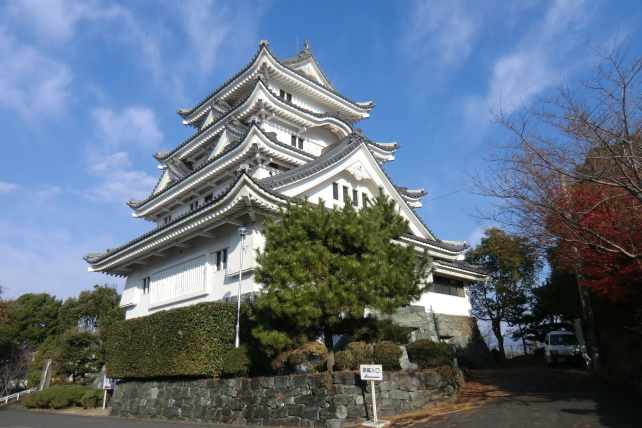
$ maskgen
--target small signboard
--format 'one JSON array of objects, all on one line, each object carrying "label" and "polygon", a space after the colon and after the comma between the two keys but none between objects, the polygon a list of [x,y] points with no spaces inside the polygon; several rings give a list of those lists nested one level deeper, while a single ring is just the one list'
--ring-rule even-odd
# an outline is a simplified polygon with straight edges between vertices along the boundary
[{"label": "small signboard", "polygon": [[113,390],[115,387],[115,379],[105,377],[104,379],[103,386],[103,390]]},{"label": "small signboard", "polygon": [[369,380],[373,381],[378,380],[383,380],[383,372],[382,365],[370,364],[372,365],[360,365],[360,372],[362,380]]}]

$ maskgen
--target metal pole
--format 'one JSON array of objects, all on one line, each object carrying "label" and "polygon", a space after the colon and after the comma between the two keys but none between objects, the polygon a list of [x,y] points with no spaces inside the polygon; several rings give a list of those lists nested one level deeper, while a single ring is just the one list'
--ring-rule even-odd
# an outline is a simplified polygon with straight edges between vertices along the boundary
[{"label": "metal pole", "polygon": [[104,395],[103,399],[102,408],[104,410],[106,406],[106,400],[107,390],[104,390]]},{"label": "metal pole", "polygon": [[373,413],[373,417],[374,425],[372,426],[376,426],[378,421],[377,414],[376,402],[375,393],[375,385],[374,380],[371,380],[371,391],[372,395]]},{"label": "metal pole", "polygon": [[241,235],[240,256],[239,276],[238,281],[238,290],[237,313],[236,331],[235,340],[235,348],[238,348],[240,344],[240,317],[241,295],[242,276],[243,262],[243,248],[245,235]]}]

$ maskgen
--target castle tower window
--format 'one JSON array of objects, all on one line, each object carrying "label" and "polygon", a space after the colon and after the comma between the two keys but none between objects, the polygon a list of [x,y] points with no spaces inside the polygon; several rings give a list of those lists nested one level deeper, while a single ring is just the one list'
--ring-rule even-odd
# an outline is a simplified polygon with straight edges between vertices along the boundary
[{"label": "castle tower window", "polygon": [[362,206],[365,207],[368,205],[368,195],[366,193],[362,193]]},{"label": "castle tower window", "polygon": [[164,224],[168,224],[171,220],[171,215],[170,215],[164,218]]},{"label": "castle tower window", "polygon": [[303,150],[303,142],[304,142],[303,138],[299,137],[298,137],[294,134],[292,134],[291,137],[291,144],[293,147],[297,147],[302,150]]},{"label": "castle tower window", "polygon": [[196,201],[190,204],[190,210],[194,210],[198,208],[199,204],[198,200],[196,200]]},{"label": "castle tower window", "polygon": [[149,293],[150,289],[150,277],[146,277],[141,280],[141,294],[144,295]]},{"label": "castle tower window", "polygon": [[358,191],[353,189],[353,204],[354,206],[358,206]]},{"label": "castle tower window", "polygon": [[339,200],[339,187],[338,183],[332,183],[333,193],[333,199],[338,200]]},{"label": "castle tower window", "polygon": [[343,186],[343,195],[344,199],[349,197],[349,190],[348,186]]},{"label": "castle tower window", "polygon": [[227,263],[227,249],[223,249],[215,253],[216,255],[216,270],[219,271],[226,269]]}]

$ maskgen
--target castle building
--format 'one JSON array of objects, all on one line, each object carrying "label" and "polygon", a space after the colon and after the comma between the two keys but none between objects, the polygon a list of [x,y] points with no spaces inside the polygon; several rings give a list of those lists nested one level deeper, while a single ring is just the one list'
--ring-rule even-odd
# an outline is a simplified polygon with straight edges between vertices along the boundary
[{"label": "castle building", "polygon": [[[241,271],[243,300],[250,301],[262,288],[253,281],[255,249],[264,245],[261,222],[268,216],[279,216],[279,206],[294,198],[323,199],[328,204],[342,204],[345,196],[360,208],[381,189],[400,207],[400,214],[409,221],[409,232],[400,239],[401,243],[414,244],[419,253],[426,249],[431,259],[433,287],[411,306],[394,315],[397,321],[416,332],[414,336],[453,340],[463,346],[476,325],[469,315],[468,283],[483,279],[483,272],[463,263],[466,242],[439,240],[415,212],[427,192],[397,186],[381,167],[393,159],[399,145],[395,143],[377,143],[365,137],[355,124],[368,117],[374,106],[373,102],[356,102],[337,92],[319,66],[307,43],[298,55],[285,59],[277,59],[263,40],[249,64],[191,109],[178,110],[184,124],[197,129],[193,135],[170,151],[155,153],[161,172],[158,182],[147,199],[127,201],[135,217],[156,223],[153,229],[117,248],[85,256],[89,270],[127,278],[121,302],[128,319],[147,315],[158,311],[205,301],[231,301],[237,297],[239,269]],[[237,230],[241,225],[248,230],[243,249]],[[240,267],[239,251],[243,251],[243,263]]]}]

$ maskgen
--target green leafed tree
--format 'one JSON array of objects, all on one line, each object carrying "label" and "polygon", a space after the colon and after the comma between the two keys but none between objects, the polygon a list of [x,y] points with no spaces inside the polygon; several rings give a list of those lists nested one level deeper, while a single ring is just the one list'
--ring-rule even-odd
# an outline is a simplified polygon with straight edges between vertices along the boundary
[{"label": "green leafed tree", "polygon": [[486,281],[471,284],[469,288],[473,315],[479,319],[489,321],[498,344],[501,359],[506,359],[503,342],[502,322],[507,322],[518,313],[526,310],[527,299],[541,269],[542,263],[536,250],[527,244],[525,240],[517,236],[508,234],[499,228],[490,228],[485,231],[485,237],[481,239],[481,244],[470,250],[466,253],[466,261],[471,264],[482,267],[487,271],[488,277]]},{"label": "green leafed tree", "polygon": [[268,220],[264,223],[266,243],[263,251],[259,251],[257,259],[260,267],[255,271],[256,280],[263,285],[263,293],[257,301],[259,327],[253,333],[270,350],[275,353],[294,348],[306,341],[322,336],[328,352],[328,370],[332,370],[334,363],[333,336],[340,334],[353,335],[373,320],[365,316],[368,309],[388,314],[418,298],[425,289],[425,281],[428,273],[426,256],[418,257],[413,246],[400,245],[394,241],[409,230],[408,222],[398,214],[396,204],[380,192],[381,196],[377,197],[366,207],[357,210],[347,198],[343,207],[326,208],[322,200],[317,206],[305,201],[290,203],[281,210],[281,221]]},{"label": "green leafed tree", "polygon": [[23,344],[27,344],[36,345],[44,342],[47,337],[55,335],[58,331],[59,323],[59,310],[62,304],[61,300],[47,293],[28,293],[22,295],[15,300],[12,325],[13,338]]},{"label": "green leafed tree", "polygon": [[97,332],[115,321],[124,319],[124,310],[119,308],[120,296],[114,286],[106,285],[94,285],[92,290],[82,290],[78,297],[71,297],[66,300],[60,309],[60,316],[61,330],[66,330],[70,328],[77,327]]}]

